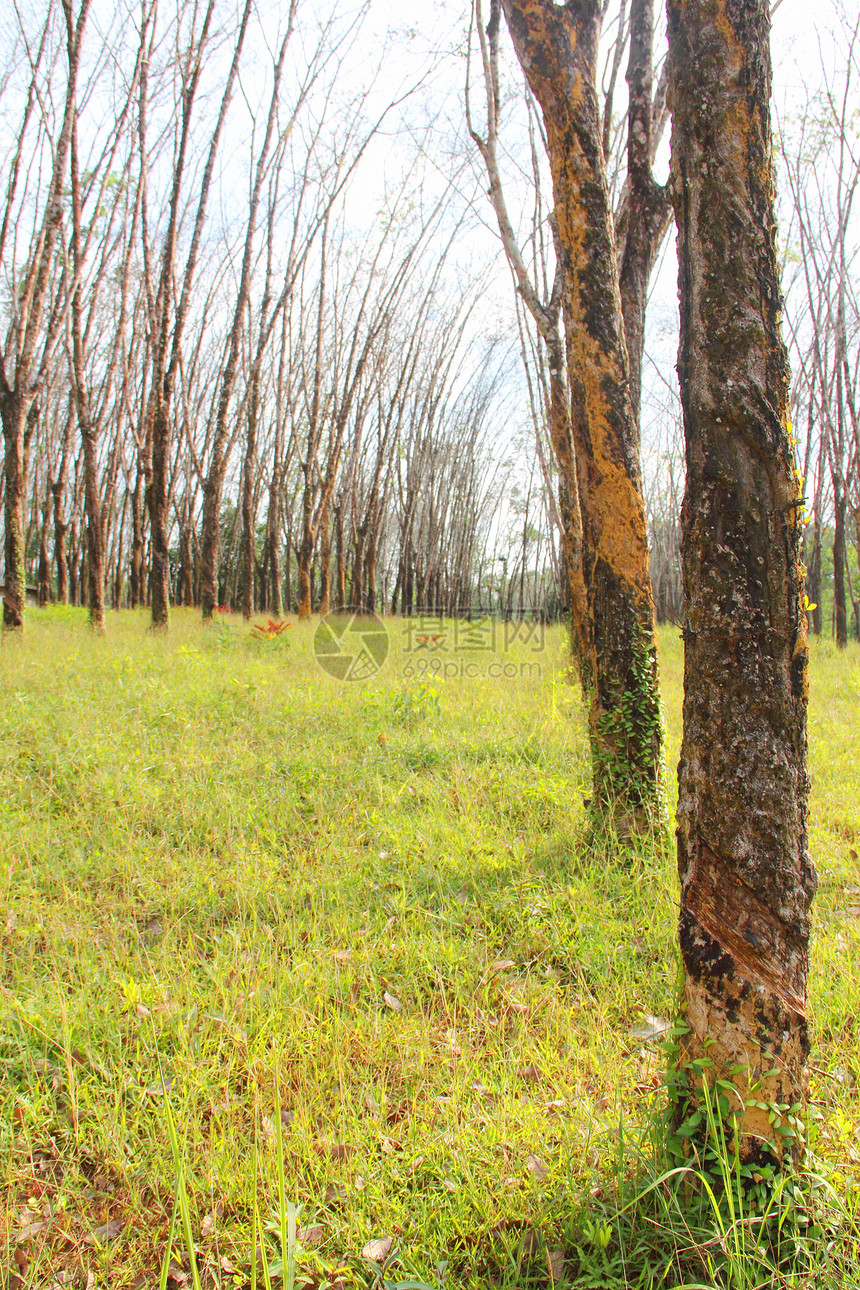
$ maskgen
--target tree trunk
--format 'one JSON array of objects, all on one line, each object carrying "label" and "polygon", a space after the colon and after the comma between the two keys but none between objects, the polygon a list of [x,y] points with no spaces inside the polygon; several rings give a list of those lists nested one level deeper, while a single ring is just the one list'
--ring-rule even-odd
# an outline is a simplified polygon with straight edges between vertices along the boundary
[{"label": "tree trunk", "polygon": [[806,704],[808,663],[800,554],[799,485],[788,428],[788,369],[780,328],[780,296],[774,238],[768,0],[669,0],[670,91],[673,114],[673,197],[679,237],[680,350],[678,363],[686,442],[687,482],[682,514],[685,627],[684,731],[679,771],[678,860],[681,885],[680,938],[685,980],[679,1068],[690,1087],[678,1115],[697,1102],[703,1061],[708,1083],[731,1082],[741,1160],[755,1164],[797,1157],[803,1147],[796,1131],[806,1093],[809,908],[817,880],[807,850]]},{"label": "tree trunk", "polygon": [[47,540],[49,500],[45,507],[40,532],[38,587],[38,601],[39,607],[44,607],[50,602],[51,596],[50,561],[49,561]]},{"label": "tree trunk", "polygon": [[813,634],[817,636],[821,635],[822,627],[821,592],[821,573],[822,539],[820,518],[816,515],[813,520],[812,531],[812,549],[808,564],[807,585],[807,592],[808,600],[813,606],[810,614]]},{"label": "tree trunk", "polygon": [[0,395],[0,405],[5,445],[5,487],[4,510],[5,532],[4,550],[5,560],[5,583],[3,613],[3,625],[5,630],[23,631],[26,600],[24,527],[25,457],[24,437],[29,407],[27,399],[13,389]]},{"label": "tree trunk", "polygon": [[630,0],[630,53],[627,77],[629,92],[628,127],[628,193],[623,214],[625,230],[623,251],[619,268],[619,284],[629,362],[630,394],[632,408],[638,434],[641,398],[641,378],[648,286],[655,258],[664,237],[671,213],[668,190],[654,182],[651,168],[652,130],[653,0]]},{"label": "tree trunk", "polygon": [[598,0],[584,0],[561,7],[548,0],[502,0],[516,52],[543,113],[555,201],[558,252],[562,261],[562,301],[567,343],[568,381],[582,523],[586,612],[583,677],[590,699],[589,721],[595,808],[614,815],[622,832],[644,825],[659,805],[662,738],[653,611],[636,424],[630,397],[629,374],[596,87],[596,69],[602,10]]},{"label": "tree trunk", "polygon": [[217,584],[219,547],[219,510],[221,495],[221,486],[211,476],[203,482],[203,497],[201,543],[201,609],[204,622],[210,621],[218,603],[218,588]]},{"label": "tree trunk", "polygon": [[135,609],[141,607],[144,598],[142,577],[144,532],[143,519],[143,497],[145,489],[144,481],[145,477],[143,464],[139,464],[136,474],[134,490],[132,496],[132,536],[129,581],[129,607]]},{"label": "tree trunk", "polygon": [[320,577],[320,599],[319,610],[320,616],[325,616],[329,613],[330,603],[330,538],[329,507],[328,502],[324,500],[319,523]]},{"label": "tree trunk", "polygon": [[152,434],[152,474],[147,489],[147,499],[150,521],[150,590],[151,630],[167,632],[169,626],[170,582],[168,536],[168,485],[170,430],[168,405],[159,392],[156,397]]},{"label": "tree trunk", "polygon": [[847,562],[846,539],[846,520],[847,500],[844,484],[837,470],[832,467],[832,480],[834,500],[834,536],[832,549],[834,602],[833,608],[834,624],[834,632],[837,648],[841,650],[846,648],[848,643],[846,585]]},{"label": "tree trunk", "polygon": [[105,584],[104,563],[104,550],[96,455],[96,435],[91,425],[88,411],[81,392],[78,413],[83,446],[87,551],[89,626],[96,631],[105,631],[105,614],[104,591]]},{"label": "tree trunk", "polygon": [[255,611],[256,515],[254,504],[254,473],[256,453],[256,433],[259,403],[259,386],[258,373],[254,372],[252,379],[248,410],[242,493],[242,525],[241,529],[243,582],[242,613],[247,622]]},{"label": "tree trunk", "polygon": [[343,520],[341,508],[338,506],[335,510],[335,536],[336,558],[335,593],[335,609],[339,612],[344,610],[346,598],[346,576],[344,543]]}]

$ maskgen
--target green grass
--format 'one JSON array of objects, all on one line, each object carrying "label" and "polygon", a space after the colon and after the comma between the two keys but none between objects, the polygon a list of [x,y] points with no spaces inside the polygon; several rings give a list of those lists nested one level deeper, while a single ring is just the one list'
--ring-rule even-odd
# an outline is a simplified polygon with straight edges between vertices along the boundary
[{"label": "green grass", "polygon": [[[91,639],[81,610],[32,611],[23,643],[5,639],[0,654],[0,1145],[5,1202],[0,1201],[0,1282],[10,1268],[25,1286],[53,1285],[60,1270],[104,1286],[263,1286],[291,1256],[316,1287],[374,1286],[382,1265],[361,1256],[367,1242],[394,1237],[385,1279],[436,1282],[442,1264],[447,1287],[742,1285],[726,1272],[729,1237],[684,1236],[668,1183],[619,1216],[650,1167],[648,1144],[627,1152],[618,1135],[646,1125],[662,1094],[661,1053],[629,1033],[647,1014],[670,1015],[676,982],[674,856],[653,840],[634,850],[586,844],[587,753],[578,690],[568,682],[564,632],[469,657],[477,676],[418,670],[429,654],[405,652],[404,624],[392,624],[388,665],[371,681],[338,683],[321,672],[312,655],[313,625],[296,627],[289,640],[253,641],[239,619],[204,632],[195,614],[176,611],[168,640],[148,636],[144,615],[112,615],[105,640]],[[815,909],[813,1100],[825,1119],[817,1148],[836,1196],[850,1198],[857,1174],[860,881],[856,748],[860,711],[860,651],[815,643],[809,741],[813,782],[811,844],[822,882]],[[661,638],[670,767],[680,742],[681,647],[676,634]],[[301,1205],[298,1245],[287,1239],[291,1206]],[[670,1242],[656,1230],[679,1223]]]}]

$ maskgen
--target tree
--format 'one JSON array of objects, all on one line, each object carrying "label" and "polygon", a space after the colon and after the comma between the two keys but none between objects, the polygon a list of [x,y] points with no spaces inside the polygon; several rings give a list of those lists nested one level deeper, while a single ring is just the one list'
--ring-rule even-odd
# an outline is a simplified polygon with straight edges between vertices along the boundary
[{"label": "tree", "polygon": [[[503,8],[517,55],[542,111],[555,200],[554,219],[565,332],[571,432],[575,449],[582,525],[582,563],[586,594],[582,669],[590,702],[589,720],[595,806],[617,810],[621,828],[641,825],[659,802],[662,741],[652,600],[638,450],[638,430],[630,389],[630,374],[596,84],[597,54],[603,8],[597,0],[571,0],[562,7],[549,0],[503,0]],[[647,167],[650,178],[650,137],[646,135]]]},{"label": "tree", "polygon": [[[25,590],[24,561],[25,550],[24,505],[27,447],[39,414],[38,396],[48,376],[52,353],[62,321],[66,298],[65,283],[53,284],[54,252],[62,221],[64,181],[76,107],[77,80],[82,42],[89,8],[89,0],[82,0],[77,18],[73,16],[70,0],[64,0],[63,7],[70,34],[67,46],[68,65],[62,117],[56,140],[51,140],[50,180],[39,224],[34,227],[32,245],[19,280],[14,273],[14,252],[18,233],[15,215],[21,161],[35,107],[40,101],[39,74],[53,15],[47,16],[27,96],[18,142],[8,179],[6,202],[0,227],[0,264],[6,269],[6,252],[10,252],[14,297],[0,359],[0,419],[3,427],[5,454],[5,586],[3,616],[4,629],[21,630],[24,624]],[[46,142],[40,134],[38,149]],[[47,305],[47,322],[42,318]]]},{"label": "tree", "polygon": [[[773,207],[768,0],[669,0],[670,102],[673,115],[673,199],[679,239],[680,347],[678,364],[686,441],[687,481],[682,513],[685,665],[684,731],[679,771],[678,858],[681,886],[680,936],[684,970],[682,1065],[703,1061],[710,1083],[729,1080],[734,1087],[741,1160],[774,1163],[801,1151],[796,1117],[806,1092],[809,908],[817,879],[807,851],[806,711],[808,662],[800,553],[801,501],[788,419],[788,367],[781,334]],[[690,1074],[692,1101],[700,1075]]]}]

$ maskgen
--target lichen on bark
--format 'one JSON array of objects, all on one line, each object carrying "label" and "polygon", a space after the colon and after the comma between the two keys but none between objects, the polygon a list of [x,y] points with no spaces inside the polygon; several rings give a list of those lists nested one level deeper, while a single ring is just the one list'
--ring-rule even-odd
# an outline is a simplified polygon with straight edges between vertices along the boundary
[{"label": "lichen on bark", "polygon": [[638,454],[638,432],[631,398],[629,360],[625,339],[614,234],[602,142],[596,75],[602,7],[594,0],[579,0],[559,7],[548,0],[502,0],[515,50],[543,114],[553,187],[557,252],[562,262],[562,298],[573,440],[582,524],[582,566],[586,600],[582,636],[582,667],[588,698],[595,810],[613,815],[620,832],[627,833],[651,823],[661,810],[662,731],[645,518]]}]

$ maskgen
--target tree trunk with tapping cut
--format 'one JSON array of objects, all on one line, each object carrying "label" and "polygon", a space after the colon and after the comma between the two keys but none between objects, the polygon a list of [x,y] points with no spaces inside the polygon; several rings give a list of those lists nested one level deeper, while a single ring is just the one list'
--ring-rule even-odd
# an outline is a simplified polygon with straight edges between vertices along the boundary
[{"label": "tree trunk with tapping cut", "polygon": [[788,427],[788,369],[780,328],[781,305],[774,239],[768,0],[669,0],[670,94],[673,117],[673,199],[678,228],[681,335],[678,363],[686,439],[687,485],[682,511],[685,618],[684,732],[679,770],[678,859],[681,886],[680,937],[685,979],[680,1067],[687,1069],[691,1089],[679,1115],[696,1103],[700,1075],[689,1071],[691,1061],[704,1061],[708,1082],[731,1081],[741,1160],[754,1164],[798,1157],[803,1147],[794,1133],[806,1093],[809,908],[817,880],[807,850],[806,702],[808,665],[801,562],[800,492]]}]

